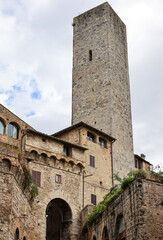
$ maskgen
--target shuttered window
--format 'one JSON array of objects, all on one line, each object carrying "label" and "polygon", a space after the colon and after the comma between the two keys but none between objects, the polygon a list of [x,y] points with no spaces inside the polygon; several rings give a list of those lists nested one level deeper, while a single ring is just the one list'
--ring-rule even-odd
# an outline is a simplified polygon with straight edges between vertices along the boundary
[{"label": "shuttered window", "polygon": [[32,170],[32,176],[33,182],[36,186],[40,187],[41,185],[41,172]]},{"label": "shuttered window", "polygon": [[90,163],[89,164],[90,166],[95,168],[95,157],[92,155],[88,156],[90,157]]},{"label": "shuttered window", "polygon": [[92,194],[91,195],[91,203],[94,205],[96,205],[96,195]]}]

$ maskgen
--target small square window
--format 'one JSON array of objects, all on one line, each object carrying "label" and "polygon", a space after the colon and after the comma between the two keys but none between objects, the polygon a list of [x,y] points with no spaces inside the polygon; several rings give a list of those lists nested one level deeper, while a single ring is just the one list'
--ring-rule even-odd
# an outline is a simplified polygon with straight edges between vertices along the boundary
[{"label": "small square window", "polygon": [[94,205],[96,205],[96,195],[92,194],[91,195],[91,203]]},{"label": "small square window", "polygon": [[56,174],[56,175],[55,179],[56,183],[61,183],[61,175]]},{"label": "small square window", "polygon": [[90,160],[89,164],[90,166],[95,168],[95,157],[92,155],[89,156],[89,162]]}]

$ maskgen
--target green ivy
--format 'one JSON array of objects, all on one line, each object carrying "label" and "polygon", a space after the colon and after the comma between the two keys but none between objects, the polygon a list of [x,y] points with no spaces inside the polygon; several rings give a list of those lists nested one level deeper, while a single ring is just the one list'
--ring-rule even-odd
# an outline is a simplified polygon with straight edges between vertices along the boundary
[{"label": "green ivy", "polygon": [[134,178],[131,176],[127,176],[129,177],[124,178],[122,182],[121,187],[123,190],[132,182]]},{"label": "green ivy", "polygon": [[92,212],[88,215],[85,221],[84,227],[86,228],[91,226],[94,221],[99,218],[106,209],[110,203],[114,201],[127,186],[133,181],[136,176],[145,177],[147,176],[147,173],[143,170],[137,170],[135,171],[131,171],[123,180],[117,175],[119,174],[114,174],[114,178],[121,183],[119,184],[117,184],[110,189],[109,193],[108,193],[104,196],[103,201],[93,208]]},{"label": "green ivy", "polygon": [[24,185],[24,189],[29,189],[32,183],[32,176],[28,168],[24,165],[23,167],[24,177],[25,175]]},{"label": "green ivy", "polygon": [[38,187],[36,185],[32,184],[31,189],[31,197],[34,198],[38,195],[39,191],[38,193]]}]

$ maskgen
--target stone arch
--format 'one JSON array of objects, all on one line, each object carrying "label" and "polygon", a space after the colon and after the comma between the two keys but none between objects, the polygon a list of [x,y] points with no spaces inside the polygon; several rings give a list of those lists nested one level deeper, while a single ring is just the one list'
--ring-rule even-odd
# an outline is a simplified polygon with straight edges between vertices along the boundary
[{"label": "stone arch", "polygon": [[52,166],[56,164],[56,161],[57,159],[55,155],[51,155],[49,158],[48,163],[48,165],[52,165]]},{"label": "stone arch", "polygon": [[82,163],[77,163],[77,167],[81,168],[80,169],[81,172],[84,167]]},{"label": "stone arch", "polygon": [[16,228],[14,240],[19,240],[20,238],[19,234],[19,230],[20,229]]},{"label": "stone arch", "polygon": [[126,240],[126,228],[125,221],[123,215],[124,214],[119,214],[116,221],[116,227],[115,232],[116,240]]},{"label": "stone arch", "polygon": [[39,153],[35,150],[31,150],[31,152],[30,152],[33,156],[37,156],[38,154]]},{"label": "stone arch", "polygon": [[109,240],[108,230],[106,226],[105,226],[102,233],[102,240]]},{"label": "stone arch", "polygon": [[55,198],[48,203],[46,210],[46,240],[54,240],[52,239],[59,240],[63,240],[70,239],[70,226],[72,222],[72,212],[70,207],[68,203],[64,200],[60,198]]},{"label": "stone arch", "polygon": [[46,153],[41,153],[40,157],[42,162],[46,162],[47,161],[47,157],[48,157]]}]

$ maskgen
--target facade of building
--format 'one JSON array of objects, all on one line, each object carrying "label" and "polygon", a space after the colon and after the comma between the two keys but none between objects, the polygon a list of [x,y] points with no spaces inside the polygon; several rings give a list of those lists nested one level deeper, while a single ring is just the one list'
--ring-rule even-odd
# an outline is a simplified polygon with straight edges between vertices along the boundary
[{"label": "facade of building", "polygon": [[127,172],[134,169],[134,161],[133,144],[132,127],[129,78],[128,69],[128,59],[127,48],[126,29],[125,25],[107,2],[74,18],[73,25],[74,34],[73,41],[73,64],[72,87],[72,125],[82,121],[116,138],[117,140],[113,146],[114,164],[113,168],[114,174],[118,172],[121,177],[125,176]]},{"label": "facade of building", "polygon": [[[105,213],[94,228],[85,235],[82,234],[82,219],[83,211],[103,200],[103,197],[113,185],[113,172],[119,172],[121,178],[134,168],[134,162],[129,83],[125,26],[107,2],[97,7],[75,18],[73,23],[74,31],[73,85],[72,119],[73,125],[52,135],[47,135],[34,129],[2,105],[0,105],[0,231],[0,240],[60,240],[101,239],[101,229],[104,228],[103,239],[107,239],[107,232],[110,239],[120,239],[119,234],[125,239],[150,239],[148,238],[140,238],[140,235],[136,235],[130,224],[138,224],[137,219],[137,213],[142,211],[142,205],[139,204],[142,198],[147,199],[144,190],[148,189],[147,185],[153,190],[154,183],[142,182],[141,195],[136,182],[118,198],[124,201],[116,200],[111,211]],[[113,230],[120,212],[124,219],[120,218],[118,223],[121,227],[118,233]],[[161,185],[157,184],[156,189],[161,194]],[[156,217],[149,212],[145,217]],[[141,220],[144,225],[147,222]],[[155,197],[152,203],[155,204]],[[110,223],[111,228],[107,229]],[[132,191],[129,195],[127,191]]]}]

